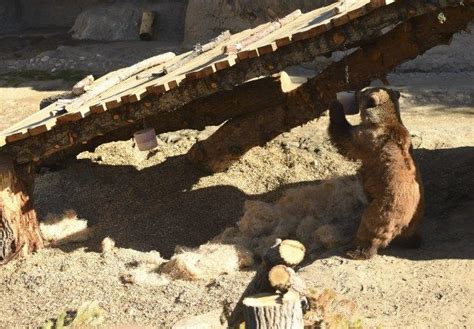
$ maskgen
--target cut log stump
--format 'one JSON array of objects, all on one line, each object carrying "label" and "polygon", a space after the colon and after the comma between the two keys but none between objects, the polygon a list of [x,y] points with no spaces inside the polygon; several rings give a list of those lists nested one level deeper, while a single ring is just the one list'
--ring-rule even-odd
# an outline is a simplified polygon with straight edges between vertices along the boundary
[{"label": "cut log stump", "polygon": [[291,290],[298,292],[301,296],[305,296],[306,287],[305,283],[296,273],[292,268],[280,264],[275,266],[269,271],[268,276],[268,280],[270,284],[273,288],[281,293],[286,293]]},{"label": "cut log stump", "polygon": [[27,176],[22,169],[15,168],[13,162],[8,159],[0,159],[0,209],[1,213],[0,220],[0,265],[5,264],[11,260],[18,257],[24,256],[42,247],[43,243],[39,230],[36,213],[33,207],[32,199],[29,192],[33,190],[33,179],[25,179]]},{"label": "cut log stump", "polygon": [[155,15],[153,11],[145,10],[142,15],[142,19],[140,29],[140,39],[143,40],[148,41],[152,39],[153,28],[153,24],[155,19]]},{"label": "cut log stump", "polygon": [[304,259],[305,253],[305,248],[303,244],[298,241],[294,240],[287,239],[282,241],[277,241],[274,246],[268,249],[264,256],[264,262],[270,266],[281,264],[291,267],[298,265]]},{"label": "cut log stump", "polygon": [[264,329],[268,328],[295,329],[303,328],[304,326],[301,299],[298,293],[292,292],[290,291],[284,295],[274,294],[259,294],[245,298],[243,302],[244,308],[245,328],[250,329]]},{"label": "cut log stump", "polygon": [[[244,320],[243,309],[243,301],[248,297],[262,293],[271,294],[275,293],[275,287],[272,285],[269,273],[272,269],[280,265],[294,272],[292,268],[301,263],[305,255],[305,246],[296,240],[285,240],[277,239],[274,245],[269,248],[264,255],[263,260],[254,277],[242,295],[234,309],[228,321],[230,327],[236,327]],[[304,284],[295,274],[291,276],[288,286],[299,295],[305,289]],[[279,291],[284,293],[287,291]]]}]

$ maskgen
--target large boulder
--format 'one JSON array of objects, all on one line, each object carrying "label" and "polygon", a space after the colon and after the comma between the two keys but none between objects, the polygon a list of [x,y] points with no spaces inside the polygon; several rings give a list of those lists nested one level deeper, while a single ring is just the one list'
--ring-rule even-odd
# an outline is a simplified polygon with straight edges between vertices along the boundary
[{"label": "large boulder", "polygon": [[142,12],[140,6],[128,3],[95,6],[84,11],[78,16],[71,30],[74,38],[81,39],[101,40],[105,41],[122,40],[134,40],[138,38],[140,21]]}]

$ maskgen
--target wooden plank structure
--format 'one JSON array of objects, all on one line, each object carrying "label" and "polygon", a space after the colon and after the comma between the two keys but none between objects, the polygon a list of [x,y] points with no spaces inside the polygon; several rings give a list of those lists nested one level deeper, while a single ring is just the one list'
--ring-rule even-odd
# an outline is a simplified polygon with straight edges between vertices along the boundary
[{"label": "wooden plank structure", "polygon": [[[474,0],[358,0],[346,1],[303,14],[297,11],[280,20],[232,35],[224,33],[207,44],[197,45],[194,50],[177,56],[169,55],[153,66],[138,64],[140,71],[129,76],[130,67],[110,73],[94,82],[86,93],[69,103],[57,102],[40,111],[0,133],[0,156],[2,163],[12,163],[2,171],[3,190],[23,194],[30,206],[21,208],[20,215],[9,219],[4,218],[5,196],[1,193],[2,215],[0,222],[0,263],[20,255],[19,248],[28,253],[41,246],[41,238],[37,231],[36,218],[27,187],[18,188],[17,181],[27,181],[23,186],[32,186],[34,169],[72,157],[85,150],[92,150],[102,143],[132,138],[134,132],[143,128],[144,123],[159,133],[189,128],[194,129],[225,123],[215,134],[193,146],[188,155],[189,160],[209,172],[222,171],[252,147],[264,144],[281,133],[321,115],[339,91],[361,89],[375,79],[382,79],[399,64],[416,57],[434,46],[449,42],[453,34],[465,28],[474,17]],[[291,91],[286,90],[284,75],[278,74],[289,66],[313,60],[319,56],[330,56],[333,51],[343,51],[356,49],[338,62],[334,62],[322,72]],[[20,174],[24,176],[10,182],[5,177]],[[21,219],[21,211],[28,216],[28,220]]]}]

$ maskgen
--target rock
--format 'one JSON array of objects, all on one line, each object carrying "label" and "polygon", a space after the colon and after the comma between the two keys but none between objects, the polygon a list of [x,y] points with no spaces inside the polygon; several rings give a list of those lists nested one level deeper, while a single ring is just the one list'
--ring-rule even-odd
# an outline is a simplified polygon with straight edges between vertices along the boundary
[{"label": "rock", "polygon": [[226,326],[220,322],[222,311],[219,309],[203,314],[194,316],[187,317],[177,322],[173,325],[172,329],[217,329],[226,328]]},{"label": "rock", "polygon": [[50,57],[48,56],[44,56],[41,58],[41,62],[45,62],[49,61]]},{"label": "rock", "polygon": [[71,30],[74,38],[78,39],[101,40],[138,40],[139,28],[139,24],[141,17],[142,11],[139,6],[129,3],[120,3],[112,5],[100,5],[92,7],[79,14]]}]

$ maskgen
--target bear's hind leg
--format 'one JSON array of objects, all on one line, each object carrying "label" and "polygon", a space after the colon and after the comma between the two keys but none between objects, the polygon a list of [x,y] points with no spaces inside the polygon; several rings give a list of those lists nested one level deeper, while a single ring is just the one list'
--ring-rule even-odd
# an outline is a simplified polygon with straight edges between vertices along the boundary
[{"label": "bear's hind leg", "polygon": [[347,256],[353,259],[369,259],[376,255],[377,255],[378,249],[386,247],[393,239],[397,232],[394,232],[395,229],[392,224],[390,219],[390,215],[383,206],[382,202],[376,199],[374,199],[364,211],[361,222],[358,229],[355,241],[356,249],[347,252]]}]

